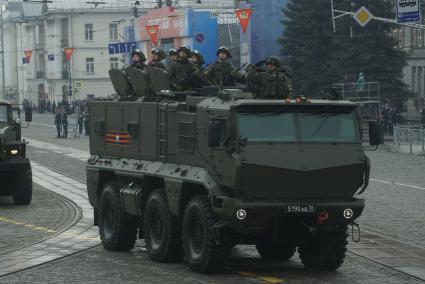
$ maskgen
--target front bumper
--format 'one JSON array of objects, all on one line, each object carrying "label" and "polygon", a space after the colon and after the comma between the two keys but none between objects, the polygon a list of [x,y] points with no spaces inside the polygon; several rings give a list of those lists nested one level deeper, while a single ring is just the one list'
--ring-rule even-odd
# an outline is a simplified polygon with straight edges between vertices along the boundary
[{"label": "front bumper", "polygon": [[[304,200],[266,201],[257,202],[247,201],[238,198],[222,197],[216,197],[213,203],[213,210],[220,218],[226,220],[233,229],[242,233],[257,233],[265,229],[275,217],[294,220],[298,219],[302,221],[310,221],[318,225],[328,225],[342,223],[350,224],[361,215],[365,205],[364,199],[360,199],[354,198],[348,201],[334,201]],[[314,205],[316,209],[314,213],[289,213],[285,211],[285,207],[295,205]],[[243,208],[246,212],[246,217],[243,221],[236,217],[236,211]],[[346,209],[350,209],[352,213],[350,219],[345,216]],[[317,221],[324,214],[328,215],[326,220]]]},{"label": "front bumper", "polygon": [[21,158],[17,157],[19,158],[4,160],[0,160],[0,172],[10,172],[15,171],[26,170],[30,168],[31,167],[30,164],[29,160],[25,158]]}]

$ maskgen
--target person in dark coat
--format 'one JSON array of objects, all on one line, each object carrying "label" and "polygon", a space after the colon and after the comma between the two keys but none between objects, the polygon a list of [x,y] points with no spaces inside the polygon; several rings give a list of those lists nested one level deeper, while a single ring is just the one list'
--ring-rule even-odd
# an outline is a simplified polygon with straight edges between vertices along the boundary
[{"label": "person in dark coat", "polygon": [[60,138],[61,136],[61,109],[58,107],[56,110],[55,119],[55,123],[57,131],[57,138]]},{"label": "person in dark coat", "polygon": [[88,136],[90,132],[90,128],[89,128],[90,126],[89,113],[87,109],[84,113],[84,123],[85,135]]},{"label": "person in dark coat", "polygon": [[82,112],[79,112],[78,119],[78,126],[79,134],[82,134],[83,130],[83,128],[84,116]]},{"label": "person in dark coat", "polygon": [[386,134],[389,131],[390,127],[389,125],[390,121],[390,109],[388,105],[385,105],[382,112],[383,121],[384,125],[384,130]]},{"label": "person in dark coat", "polygon": [[68,125],[67,112],[63,110],[62,109],[61,118],[61,122],[64,134],[63,138],[67,138],[67,134],[68,130],[67,132],[68,128],[67,130]]}]

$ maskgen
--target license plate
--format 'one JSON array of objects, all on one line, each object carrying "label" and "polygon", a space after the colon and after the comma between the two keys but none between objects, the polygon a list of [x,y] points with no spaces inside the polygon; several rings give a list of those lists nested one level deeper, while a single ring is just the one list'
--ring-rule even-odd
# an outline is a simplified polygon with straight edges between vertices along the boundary
[{"label": "license plate", "polygon": [[288,205],[284,208],[286,213],[315,213],[317,209],[318,208],[314,205]]}]

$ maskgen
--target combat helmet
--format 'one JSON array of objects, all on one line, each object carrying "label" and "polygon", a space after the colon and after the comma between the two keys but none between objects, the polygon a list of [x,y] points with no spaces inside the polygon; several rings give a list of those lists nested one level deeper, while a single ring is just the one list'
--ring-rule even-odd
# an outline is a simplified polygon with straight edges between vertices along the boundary
[{"label": "combat helmet", "polygon": [[160,56],[161,60],[165,58],[166,56],[165,52],[162,49],[158,48],[152,48],[151,52],[152,54],[156,54]]},{"label": "combat helmet", "polygon": [[171,56],[174,55],[178,55],[178,50],[175,48],[171,48],[168,53],[170,57]]},{"label": "combat helmet", "polygon": [[205,62],[203,55],[197,50],[193,50],[191,53],[192,58],[194,56],[196,56],[198,59],[198,63],[199,65],[203,65]]},{"label": "combat helmet", "polygon": [[191,56],[191,50],[189,46],[185,44],[186,45],[182,45],[179,49],[178,52],[181,53],[179,52],[184,51],[187,55],[188,57]]},{"label": "combat helmet", "polygon": [[231,58],[232,57],[230,51],[228,47],[224,46],[220,46],[217,50],[216,54],[217,56],[221,53],[223,52],[227,54],[228,58]]},{"label": "combat helmet", "polygon": [[132,57],[133,56],[136,54],[138,54],[140,57],[141,62],[145,62],[146,61],[146,57],[143,52],[139,49],[134,49],[131,53]]},{"label": "combat helmet", "polygon": [[270,64],[276,66],[276,67],[280,67],[281,63],[280,65],[280,60],[275,56],[270,56],[272,57],[268,57],[266,60],[266,65]]}]

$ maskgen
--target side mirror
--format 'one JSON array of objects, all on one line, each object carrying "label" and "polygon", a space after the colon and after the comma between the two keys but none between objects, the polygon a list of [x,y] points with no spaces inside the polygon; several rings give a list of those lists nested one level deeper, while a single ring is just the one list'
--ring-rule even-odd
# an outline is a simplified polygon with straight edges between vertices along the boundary
[{"label": "side mirror", "polygon": [[369,121],[369,144],[373,146],[377,146],[384,143],[384,129],[382,125],[378,122],[373,121]]},{"label": "side mirror", "polygon": [[221,119],[214,119],[209,121],[208,130],[208,146],[211,147],[220,147],[224,136],[225,122],[225,120]]},{"label": "side mirror", "polygon": [[32,108],[26,108],[25,111],[25,121],[27,122],[31,122],[32,120],[32,115],[33,111]]}]

